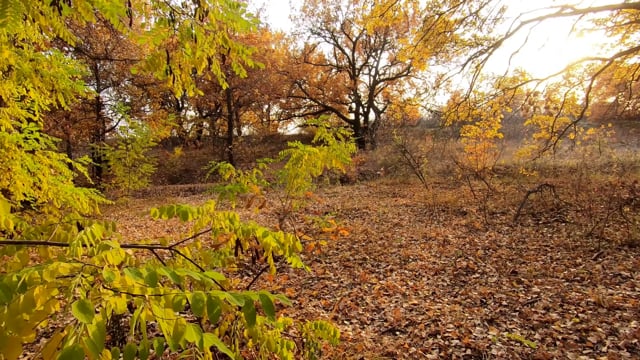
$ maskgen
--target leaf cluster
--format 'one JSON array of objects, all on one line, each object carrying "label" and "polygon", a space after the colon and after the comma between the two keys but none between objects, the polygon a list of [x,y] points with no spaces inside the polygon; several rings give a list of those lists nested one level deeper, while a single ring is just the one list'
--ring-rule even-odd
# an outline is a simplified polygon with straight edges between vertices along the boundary
[{"label": "leaf cluster", "polygon": [[[72,46],[77,40],[68,24],[92,26],[100,15],[121,36],[134,39],[149,54],[138,69],[152,69],[157,76],[168,80],[176,94],[196,93],[194,76],[209,68],[214,79],[225,85],[225,74],[220,70],[221,52],[234,73],[244,75],[244,65],[252,66],[251,49],[235,42],[230,34],[250,29],[254,23],[246,17],[245,5],[234,1],[204,1],[178,4],[162,1],[46,1],[0,0],[0,149],[0,285],[0,352],[4,359],[19,359],[26,345],[42,339],[37,356],[47,359],[123,359],[163,357],[166,351],[210,360],[223,353],[235,360],[256,349],[264,359],[272,354],[291,359],[303,350],[306,343],[315,344],[323,338],[336,343],[339,333],[329,323],[304,333],[308,340],[290,337],[288,330],[294,326],[293,320],[277,315],[277,306],[290,304],[284,296],[244,288],[232,275],[245,254],[236,249],[255,249],[260,261],[275,271],[275,258],[282,258],[294,267],[305,268],[297,254],[303,248],[295,236],[240,220],[237,213],[217,210],[214,202],[197,207],[173,205],[152,210],[153,218],[188,222],[192,229],[181,237],[125,243],[115,224],[86,217],[97,213],[99,204],[107,202],[98,191],[76,187],[73,181],[78,174],[86,176],[87,159],[72,160],[57,151],[55,139],[42,133],[44,112],[68,106],[93,92],[81,79],[87,74],[84,64],[51,46],[58,39]],[[144,182],[150,171],[149,165],[135,170],[152,141],[144,129],[131,124],[135,137],[123,135],[110,150],[111,164],[123,186],[130,189]],[[52,334],[43,335],[43,329],[54,329]],[[116,331],[124,332],[126,336],[116,336]],[[129,325],[117,324],[123,318]]]},{"label": "leaf cluster", "polygon": [[[68,218],[65,224],[47,224],[34,229],[10,213],[8,204],[2,205],[2,231],[15,231],[12,240],[0,240],[0,254],[10,260],[0,266],[0,344],[6,359],[16,359],[22,352],[22,344],[33,342],[42,329],[57,323],[57,314],[71,314],[74,320],[63,318],[65,326],[54,325],[55,331],[40,350],[44,358],[74,358],[86,356],[90,359],[131,358],[148,358],[153,352],[158,357],[167,351],[188,354],[205,359],[212,359],[221,352],[232,358],[242,358],[243,349],[255,349],[265,357],[272,354],[291,359],[303,349],[285,334],[294,324],[292,320],[277,315],[276,304],[290,305],[289,300],[282,295],[239,288],[239,283],[223,273],[234,268],[240,259],[233,251],[238,246],[256,246],[263,250],[261,259],[275,272],[274,257],[283,257],[294,268],[305,267],[297,254],[303,247],[294,235],[268,229],[254,223],[241,221],[237,213],[217,210],[213,201],[201,206],[172,205],[153,209],[150,214],[154,219],[165,220],[177,219],[191,224],[191,230],[180,239],[164,239],[133,244],[121,243],[113,223]],[[303,325],[303,335],[312,345],[325,340],[335,344],[339,335],[336,328],[326,322]],[[124,316],[128,321],[126,343],[109,344],[111,320]],[[159,328],[161,336],[149,336],[151,323]],[[47,240],[33,241],[34,232],[44,235]],[[35,247],[39,250],[35,261],[33,256]],[[309,355],[318,349],[305,350]]]},{"label": "leaf cluster", "polygon": [[310,126],[316,126],[316,133],[313,140],[313,144],[309,145],[296,141],[288,143],[288,148],[280,152],[275,159],[269,158],[259,160],[257,167],[249,170],[240,170],[225,162],[213,162],[208,165],[209,175],[216,173],[229,183],[213,187],[213,191],[219,193],[221,197],[231,199],[234,206],[238,195],[249,196],[249,207],[256,202],[261,209],[265,204],[264,195],[269,188],[281,194],[281,203],[278,211],[281,216],[280,223],[281,227],[288,216],[297,209],[308,198],[310,193],[315,188],[315,180],[326,172],[335,171],[344,173],[351,162],[351,157],[357,150],[349,129],[331,127],[326,124],[326,119],[319,119],[307,122]]},{"label": "leaf cluster", "polygon": [[132,191],[146,188],[150,183],[151,177],[156,169],[156,160],[149,155],[149,151],[157,144],[148,125],[136,122],[130,120],[128,125],[120,128],[115,141],[115,145],[105,145],[102,150],[109,166],[109,172],[113,175],[110,185],[113,189],[123,192],[125,196],[130,195]]}]

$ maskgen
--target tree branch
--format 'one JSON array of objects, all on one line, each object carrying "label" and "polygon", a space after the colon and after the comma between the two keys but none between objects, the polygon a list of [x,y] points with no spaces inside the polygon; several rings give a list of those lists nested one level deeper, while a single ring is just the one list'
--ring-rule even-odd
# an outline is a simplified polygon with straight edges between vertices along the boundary
[{"label": "tree branch", "polygon": [[[120,244],[120,248],[125,249],[130,249],[145,250],[150,251],[164,266],[164,262],[156,252],[160,250],[168,251],[181,257],[193,265],[200,271],[204,273],[207,270],[175,247],[189,240],[192,240],[212,230],[206,230],[170,245],[162,245],[157,243],[153,244],[136,244],[126,243]],[[5,239],[0,241],[0,246],[18,246],[41,247],[70,247],[71,243],[42,240],[11,240]],[[226,291],[223,285],[219,283],[216,279],[210,278],[221,290]],[[89,247],[85,244],[81,244],[82,247]]]}]

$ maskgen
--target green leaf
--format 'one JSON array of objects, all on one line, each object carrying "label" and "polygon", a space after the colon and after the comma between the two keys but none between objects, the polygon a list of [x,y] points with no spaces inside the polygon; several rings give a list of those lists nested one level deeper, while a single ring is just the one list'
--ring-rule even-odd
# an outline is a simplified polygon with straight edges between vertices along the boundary
[{"label": "green leaf", "polygon": [[7,284],[0,282],[0,305],[5,305],[9,303],[13,297],[13,292],[12,290]]},{"label": "green leaf", "polygon": [[261,292],[259,295],[260,302],[262,306],[263,310],[268,318],[273,321],[275,321],[276,311],[271,297],[270,294],[265,293]]},{"label": "green leaf", "polygon": [[257,316],[255,307],[252,301],[245,301],[245,302],[242,308],[242,309],[246,323],[247,321],[247,326],[252,327],[254,327],[256,323],[256,316]]},{"label": "green leaf", "polygon": [[240,294],[227,292],[225,295],[228,301],[232,304],[238,306],[244,306],[245,301],[245,297],[244,296]]},{"label": "green leaf", "polygon": [[221,316],[222,308],[221,306],[222,304],[220,299],[208,293],[207,298],[207,304],[206,302],[207,310],[207,316],[211,324],[216,324]]},{"label": "green leaf", "polygon": [[138,268],[128,267],[123,269],[123,271],[125,275],[131,278],[136,281],[143,283],[144,283],[144,277],[142,273]]},{"label": "green leaf", "polygon": [[165,348],[165,339],[162,337],[157,337],[153,339],[153,346],[156,357],[161,358]]},{"label": "green leaf", "polygon": [[221,352],[228,356],[232,359],[236,359],[235,354],[214,334],[210,333],[206,333],[203,335],[204,347],[207,348],[214,346]]},{"label": "green leaf", "polygon": [[158,211],[158,218],[165,220],[167,220],[174,217],[176,212],[176,205],[167,205],[161,207],[157,209]]},{"label": "green leaf", "polygon": [[192,311],[195,316],[199,317],[203,317],[205,312],[206,304],[206,297],[204,293],[200,291],[197,291],[192,294],[190,302],[191,308]]},{"label": "green leaf", "polygon": [[123,360],[134,360],[137,353],[137,347],[135,343],[127,343],[124,349],[123,354]]},{"label": "green leaf", "polygon": [[111,269],[105,266],[102,271],[102,275],[104,279],[107,283],[112,283],[117,277],[115,272]]},{"label": "green leaf", "polygon": [[159,281],[157,272],[155,270],[151,270],[144,276],[144,281],[146,285],[153,288],[157,287]]},{"label": "green leaf", "polygon": [[177,285],[182,285],[182,278],[173,270],[165,268],[160,268],[159,270],[158,268],[158,273],[166,275],[169,279]]},{"label": "green leaf", "polygon": [[112,359],[119,359],[121,353],[120,348],[116,347],[113,347],[111,350],[111,355]]},{"label": "green leaf", "polygon": [[171,301],[172,309],[173,311],[178,312],[184,311],[186,304],[186,296],[183,294],[177,294],[172,297]]},{"label": "green leaf", "polygon": [[177,214],[181,221],[185,222],[189,221],[193,219],[193,215],[189,208],[183,207],[182,207],[178,209]]},{"label": "green leaf", "polygon": [[148,340],[147,339],[143,339],[140,343],[140,345],[138,349],[138,356],[139,360],[147,360],[150,354],[150,345]]},{"label": "green leaf", "polygon": [[21,355],[23,350],[22,345],[20,338],[6,334],[0,333],[0,349],[2,349],[2,355],[8,360],[13,360],[17,359]]},{"label": "green leaf", "polygon": [[58,360],[73,360],[84,359],[85,354],[80,344],[72,344],[72,345],[64,349],[63,349],[58,358]]},{"label": "green leaf", "polygon": [[106,339],[106,325],[104,321],[100,317],[96,317],[97,321],[93,324],[87,325],[88,337],[84,338],[84,343],[86,347],[89,351],[92,359],[97,359],[102,352],[104,348]]},{"label": "green leaf", "polygon": [[272,296],[277,300],[282,304],[288,306],[292,306],[292,302],[286,296],[282,294],[277,294]]},{"label": "green leaf", "polygon": [[[185,338],[188,342],[196,344],[198,344],[202,342],[202,330],[199,325],[191,323],[188,323],[186,329],[185,334]],[[200,350],[204,350],[203,348]]]},{"label": "green leaf", "polygon": [[175,322],[169,338],[169,342],[170,346],[173,351],[177,351],[181,342],[182,342],[185,336],[187,328],[187,324],[185,318],[178,318]]},{"label": "green leaf", "polygon": [[218,272],[214,271],[206,271],[204,274],[208,277],[220,283],[224,282],[226,281],[226,277],[222,274]]},{"label": "green leaf", "polygon": [[94,307],[92,303],[87,299],[80,299],[72,304],[72,313],[76,319],[85,324],[89,324],[92,323],[95,313]]}]

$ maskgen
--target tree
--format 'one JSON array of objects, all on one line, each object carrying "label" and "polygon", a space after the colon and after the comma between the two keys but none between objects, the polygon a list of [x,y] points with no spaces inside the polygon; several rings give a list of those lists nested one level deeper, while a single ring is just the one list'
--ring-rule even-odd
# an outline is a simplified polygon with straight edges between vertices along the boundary
[{"label": "tree", "polygon": [[[0,135],[3,139],[0,148],[3,169],[0,178],[0,200],[7,202],[14,211],[21,211],[25,202],[30,202],[40,209],[58,215],[62,212],[70,210],[88,213],[96,210],[96,205],[102,200],[96,191],[72,187],[74,173],[70,168],[83,172],[86,160],[73,161],[56,151],[55,139],[42,133],[43,123],[42,115],[52,108],[69,107],[77,97],[88,96],[89,92],[80,79],[86,73],[80,62],[65,56],[58,50],[50,48],[48,40],[57,37],[71,41],[73,35],[65,25],[61,7],[40,2],[3,1],[1,6],[0,37],[4,59],[0,67]],[[74,13],[74,18],[83,19],[79,13]]]},{"label": "tree", "polygon": [[[224,131],[225,147],[225,160],[234,165],[234,138],[243,135],[247,132],[261,133],[265,131],[270,132],[277,131],[278,119],[276,115],[279,105],[286,97],[286,85],[288,79],[284,72],[288,65],[288,43],[284,38],[283,34],[273,33],[266,27],[261,26],[254,32],[235,36],[236,40],[251,47],[254,51],[253,60],[261,66],[248,69],[243,76],[233,74],[230,66],[224,65],[224,71],[228,73],[226,86],[221,86],[218,82],[204,79],[198,81],[204,93],[189,100],[201,120],[207,118],[209,131],[215,134],[219,128]],[[222,120],[223,124],[216,124],[217,120]],[[226,59],[221,54],[223,63]],[[204,126],[200,126],[202,132]]]},{"label": "tree", "polygon": [[[121,243],[114,224],[89,218],[105,200],[97,191],[74,186],[74,169],[87,177],[86,161],[71,159],[56,150],[56,139],[42,133],[45,113],[56,108],[69,108],[79,98],[90,98],[96,94],[83,80],[88,73],[86,65],[52,46],[55,38],[74,45],[76,39],[68,24],[95,24],[101,16],[122,36],[134,39],[147,48],[149,56],[134,70],[153,69],[157,76],[167,80],[175,94],[191,95],[198,92],[194,78],[208,68],[213,70],[211,76],[226,83],[217,55],[221,49],[230,55],[229,62],[236,73],[252,63],[245,48],[226,35],[226,29],[249,30],[251,22],[245,19],[243,4],[232,1],[202,1],[178,6],[171,2],[141,1],[40,1],[0,0],[0,50],[3,60],[0,64],[0,157],[0,289],[0,352],[4,359],[19,359],[25,344],[35,341],[39,331],[54,316],[65,316],[65,325],[57,328],[45,341],[41,355],[45,359],[99,359],[148,357],[153,349],[159,358],[166,348],[199,358],[212,359],[224,354],[231,358],[242,358],[242,346],[247,346],[264,358],[272,354],[291,359],[296,351],[314,357],[322,339],[336,343],[339,334],[336,328],[324,321],[309,321],[296,330],[305,335],[297,349],[295,342],[282,334],[293,324],[291,319],[276,316],[275,303],[288,303],[286,297],[239,287],[218,270],[233,259],[236,245],[244,249],[260,246],[271,271],[275,271],[274,257],[280,257],[295,267],[304,267],[297,253],[302,246],[296,236],[242,221],[236,213],[217,210],[213,201],[199,207],[172,205],[156,208],[151,215],[156,219],[179,219],[192,225],[189,233],[178,239],[132,244]],[[107,331],[126,315],[130,320],[128,336],[109,339],[112,348],[107,347]],[[162,332],[162,337],[148,338],[147,322],[154,320]],[[199,321],[191,322],[178,314],[186,311]],[[202,239],[219,242],[210,248],[203,247]]]},{"label": "tree", "polygon": [[[618,79],[614,81],[629,90],[638,79],[634,74],[638,68],[637,61],[640,51],[636,39],[640,29],[638,22],[640,18],[640,2],[625,1],[617,3],[603,5],[563,4],[555,5],[520,15],[512,23],[506,32],[499,37],[496,41],[472,54],[464,65],[473,68],[474,77],[478,76],[489,58],[508,40],[525,31],[535,31],[536,25],[552,19],[567,19],[574,22],[572,32],[601,33],[607,36],[608,44],[602,46],[608,55],[586,57],[575,62],[558,72],[538,79],[530,79],[519,85],[523,86],[534,83],[540,84],[560,76],[575,78],[576,74],[581,74],[581,81],[584,85],[583,93],[577,101],[580,111],[558,129],[557,134],[549,138],[548,145],[543,147],[541,151],[554,150],[559,140],[571,133],[573,128],[589,114],[591,106],[597,93],[602,93],[606,83],[607,78]],[[614,95],[618,98],[617,102],[628,103],[632,109],[634,101],[633,96],[621,97],[625,91],[623,90]],[[575,96],[573,86],[567,86],[566,98]],[[601,98],[600,103],[609,101]],[[526,46],[526,41],[520,46]]]},{"label": "tree", "polygon": [[[74,35],[74,43],[58,40],[55,46],[68,56],[84,63],[89,71],[83,80],[92,91],[92,95],[75,104],[69,111],[63,111],[47,119],[46,127],[66,140],[69,155],[73,153],[72,147],[81,144],[89,146],[92,161],[91,172],[94,181],[101,184],[106,163],[102,150],[109,135],[115,131],[124,121],[126,115],[121,110],[125,105],[128,110],[137,110],[133,103],[137,101],[131,92],[133,85],[132,67],[144,57],[139,46],[115,29],[114,25],[98,14],[94,23],[80,24],[69,22],[68,27]],[[76,136],[72,140],[72,131]],[[141,115],[139,110],[136,115]]]},{"label": "tree", "polygon": [[480,11],[489,4],[484,1],[473,2],[451,1],[423,3],[411,0],[397,1],[386,0],[374,1],[308,0],[303,4],[299,18],[299,26],[304,27],[310,40],[300,52],[300,66],[304,69],[315,67],[317,71],[299,71],[301,77],[295,81],[291,98],[300,100],[300,116],[331,113],[348,125],[353,130],[359,149],[365,149],[367,144],[375,145],[376,130],[380,125],[382,116],[394,100],[383,95],[389,89],[406,90],[406,81],[439,60],[445,60],[470,44],[462,34],[486,25],[490,20],[479,21]]},{"label": "tree", "polygon": [[592,91],[593,98],[590,119],[604,123],[609,122],[634,121],[640,118],[640,98],[636,95],[640,89],[640,83],[638,79],[638,64],[634,63],[621,63],[608,69],[597,78]]},{"label": "tree", "polygon": [[149,155],[151,148],[157,144],[151,131],[148,125],[127,119],[127,125],[119,128],[115,137],[115,144],[111,145],[104,145],[103,151],[106,162],[109,166],[110,172],[113,175],[108,187],[117,191],[123,196],[130,196],[133,191],[145,188],[150,184],[151,177],[156,169],[156,164],[157,160]]}]

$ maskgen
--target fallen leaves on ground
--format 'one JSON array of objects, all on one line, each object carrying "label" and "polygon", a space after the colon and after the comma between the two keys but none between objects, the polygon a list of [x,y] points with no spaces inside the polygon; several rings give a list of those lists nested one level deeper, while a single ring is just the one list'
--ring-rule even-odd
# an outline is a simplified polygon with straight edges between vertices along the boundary
[{"label": "fallen leaves on ground", "polygon": [[[376,181],[347,186],[328,187],[317,191],[316,198],[299,215],[300,231],[308,238],[324,242],[307,247],[304,257],[310,272],[281,268],[277,276],[262,276],[255,286],[286,294],[293,302],[293,306],[284,310],[288,316],[300,319],[329,319],[341,327],[341,344],[336,348],[327,348],[323,357],[339,359],[600,359],[627,359],[640,357],[640,249],[605,243],[581,235],[576,227],[565,221],[536,221],[512,223],[516,207],[496,211],[483,209],[464,188],[438,188],[439,201],[418,184],[392,181]],[[137,205],[117,206],[107,211],[107,216],[119,220],[122,232],[136,239],[175,230],[175,225],[158,222],[142,225],[135,209],[152,204],[154,199],[145,199]],[[262,224],[275,226],[277,217],[267,211],[258,215]],[[204,194],[173,198],[176,202],[203,202]],[[524,193],[514,193],[510,203],[516,205]],[[328,221],[325,230],[317,226],[318,219]],[[257,215],[247,210],[245,218]]]}]

